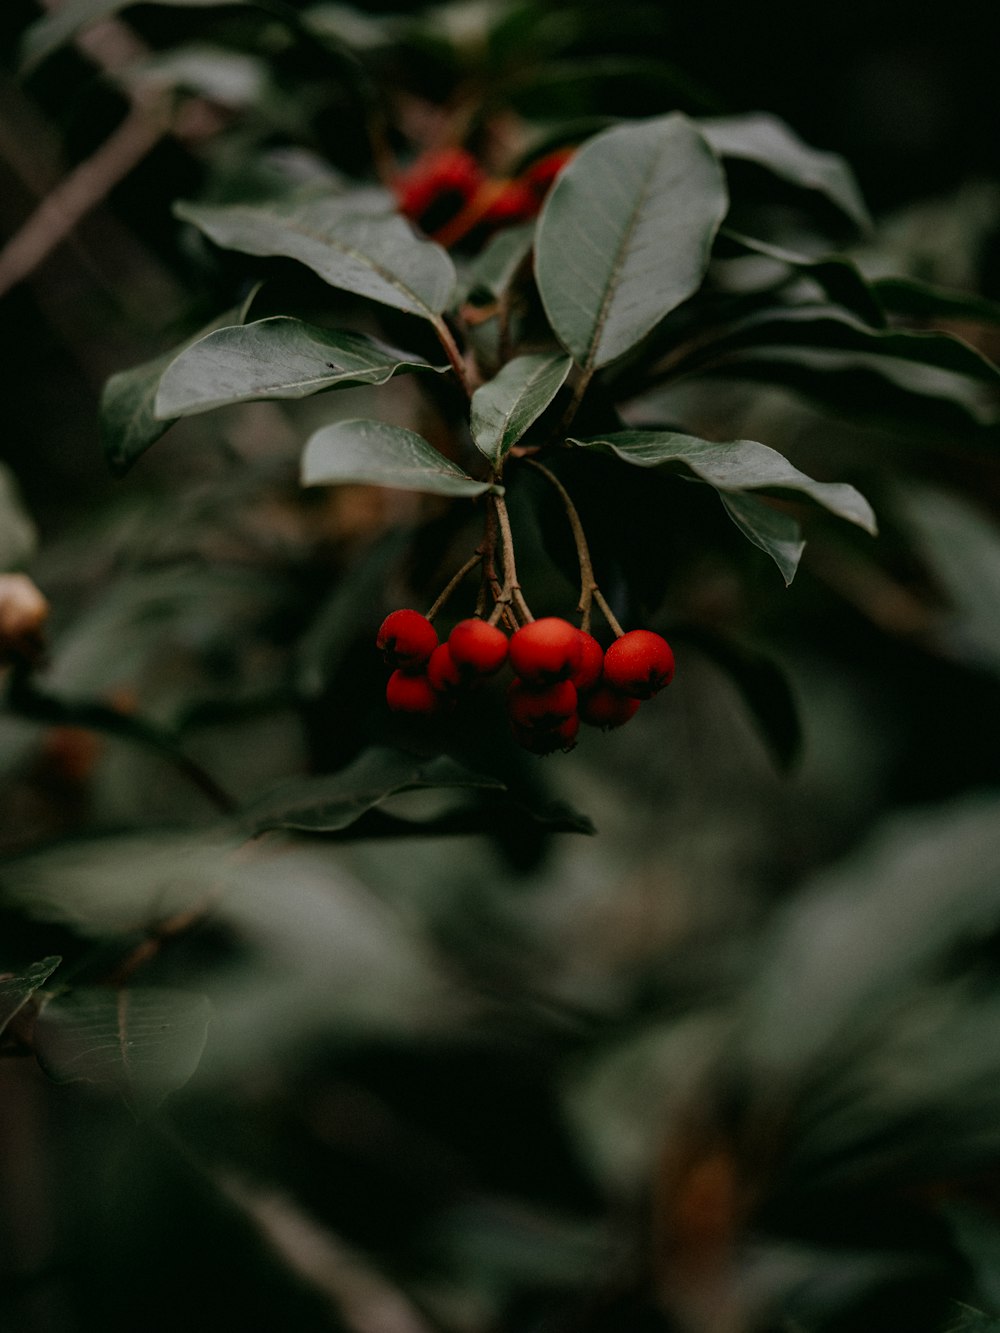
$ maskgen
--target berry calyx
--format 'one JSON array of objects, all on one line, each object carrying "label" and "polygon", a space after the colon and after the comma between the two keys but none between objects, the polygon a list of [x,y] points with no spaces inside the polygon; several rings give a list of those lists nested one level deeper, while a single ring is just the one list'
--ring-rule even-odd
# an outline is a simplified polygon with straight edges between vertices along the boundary
[{"label": "berry calyx", "polygon": [[639,709],[639,700],[622,694],[602,682],[596,688],[581,696],[579,703],[579,716],[583,723],[607,730],[621,726],[628,722]]},{"label": "berry calyx", "polygon": [[635,699],[648,699],[669,683],[674,675],[674,655],[668,643],[659,635],[647,630],[635,630],[626,633],[609,646],[604,659],[604,680],[614,689]]},{"label": "berry calyx", "polygon": [[417,673],[423,670],[438,642],[437,632],[427,618],[414,610],[400,609],[390,613],[381,624],[376,641],[377,646],[383,653],[388,664],[405,672]]},{"label": "berry calyx", "polygon": [[579,631],[567,621],[557,617],[546,617],[527,624],[515,632],[510,641],[510,658],[513,669],[526,683],[538,685],[569,679],[578,668],[583,649]]},{"label": "berry calyx", "polygon": [[475,617],[461,621],[452,629],[447,642],[453,663],[464,677],[493,674],[500,669],[508,656],[508,639],[501,629]]},{"label": "berry calyx", "polygon": [[427,676],[432,688],[440,695],[453,697],[463,690],[465,681],[453,659],[448,644],[444,643],[437,646],[432,653],[427,666]]},{"label": "berry calyx", "polygon": [[577,705],[577,690],[570,681],[560,681],[541,688],[532,688],[522,680],[514,679],[507,692],[508,710],[513,723],[518,727],[529,729],[551,729],[562,724],[575,713]]},{"label": "berry calyx", "polygon": [[396,712],[425,715],[437,712],[441,706],[441,698],[433,689],[426,674],[410,674],[398,669],[389,678],[386,688],[386,700],[389,708]]},{"label": "berry calyx", "polygon": [[556,726],[549,728],[524,727],[512,722],[512,731],[515,739],[521,747],[537,755],[548,755],[559,750],[566,752],[574,748],[580,724],[579,718],[575,713]]},{"label": "berry calyx", "polygon": [[604,651],[597,639],[585,631],[578,631],[580,646],[580,657],[578,666],[570,677],[578,692],[588,691],[596,686],[602,675],[604,658]]}]

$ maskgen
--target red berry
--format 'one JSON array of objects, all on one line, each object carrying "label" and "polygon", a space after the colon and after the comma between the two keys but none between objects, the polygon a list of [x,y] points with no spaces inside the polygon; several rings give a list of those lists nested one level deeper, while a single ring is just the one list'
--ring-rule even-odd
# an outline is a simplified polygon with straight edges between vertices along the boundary
[{"label": "red berry", "polygon": [[465,678],[471,675],[489,675],[498,671],[507,658],[508,644],[507,636],[497,627],[475,618],[469,618],[458,623],[452,630],[448,640],[448,646],[453,662]]},{"label": "red berry", "polygon": [[567,752],[574,747],[580,723],[578,715],[573,714],[558,725],[551,728],[522,727],[513,722],[512,732],[519,745],[537,755],[547,755],[559,750]]},{"label": "red berry", "polygon": [[674,655],[668,643],[661,636],[646,630],[633,630],[618,638],[606,651],[604,661],[604,680],[613,688],[633,698],[647,699],[671,682],[674,672]]},{"label": "red berry", "polygon": [[510,642],[510,660],[515,673],[529,684],[543,684],[568,679],[573,676],[579,664],[583,648],[579,631],[565,620],[555,617],[546,617],[523,626],[513,635]]},{"label": "red berry", "polygon": [[391,612],[382,623],[376,640],[377,646],[383,653],[388,664],[407,672],[421,672],[438,642],[437,632],[425,616],[413,610],[402,609]]},{"label": "red berry", "polygon": [[574,155],[574,148],[561,148],[553,151],[533,162],[523,173],[520,179],[524,180],[541,198],[546,193],[558,174]]},{"label": "red berry", "polygon": [[605,730],[621,726],[630,720],[639,709],[639,700],[624,695],[611,688],[606,683],[600,683],[596,688],[581,696],[579,706],[579,714],[582,722]]},{"label": "red berry", "polygon": [[415,714],[430,714],[436,712],[441,705],[441,699],[434,691],[426,675],[407,674],[399,669],[391,674],[386,687],[386,699],[389,708],[394,711]]},{"label": "red berry", "polygon": [[479,220],[497,227],[507,225],[533,217],[539,210],[539,200],[528,184],[515,180],[510,180],[494,196]]},{"label": "red berry", "polygon": [[473,196],[484,180],[483,170],[473,155],[461,147],[430,150],[423,154],[396,180],[394,188],[401,211],[414,220],[420,219],[434,203],[446,196],[454,196],[459,206]]},{"label": "red berry", "polygon": [[562,723],[575,713],[577,704],[577,692],[571,681],[560,681],[547,686],[533,689],[520,679],[515,679],[508,688],[507,697],[509,713],[513,723],[519,727],[531,729],[549,729]]},{"label": "red berry", "polygon": [[454,696],[464,688],[465,680],[453,660],[448,644],[439,644],[432,653],[427,667],[427,675],[433,689],[439,694],[445,696]]},{"label": "red berry", "polygon": [[581,652],[579,665],[570,678],[579,692],[586,691],[594,688],[600,679],[603,669],[604,651],[599,642],[590,634],[582,630],[578,632],[581,645]]}]

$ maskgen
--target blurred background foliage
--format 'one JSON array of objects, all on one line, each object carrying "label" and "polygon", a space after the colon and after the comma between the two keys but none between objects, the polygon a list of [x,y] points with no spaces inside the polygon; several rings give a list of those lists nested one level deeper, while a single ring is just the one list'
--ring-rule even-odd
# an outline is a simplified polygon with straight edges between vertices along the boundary
[{"label": "blurred background foliage", "polygon": [[[701,492],[640,477],[607,504],[601,469],[575,479],[611,574],[677,649],[677,682],[632,725],[543,764],[515,751],[500,724],[425,736],[388,717],[372,641],[387,609],[431,597],[462,534],[463,514],[404,492],[297,489],[300,441],[330,414],[330,399],[242,406],[182,422],[122,480],[101,459],[98,405],[105,379],[175,346],[236,301],[265,314],[274,279],[307,312],[318,299],[312,279],[278,265],[258,292],[243,259],[211,251],[170,213],[174,199],[241,200],[337,175],[370,182],[373,152],[412,157],[455,128],[497,174],[627,115],[777,113],[810,143],[850,159],[876,223],[856,242],[834,218],[804,222],[785,193],[742,166],[755,207],[817,254],[841,245],[870,280],[899,275],[964,294],[902,319],[959,334],[989,358],[1000,357],[1000,184],[996,155],[998,10],[962,2],[926,15],[891,0],[850,9],[565,3],[138,5],[77,32],[26,0],[7,0],[0,18],[0,226],[11,237],[72,167],[93,161],[155,89],[175,110],[71,233],[3,296],[4,437],[0,537],[4,569],[28,569],[54,607],[43,670],[11,671],[0,727],[0,1026],[0,1329],[14,1333],[234,1327],[386,1333],[653,1333],[934,1333],[1000,1329],[1000,402],[994,389],[897,369],[899,393],[865,361],[794,350],[761,371],[684,377],[632,415],[667,412],[710,437],[764,439],[814,475],[856,480],[880,516],[877,541],[810,513],[802,568],[790,589]],[[527,579],[554,608],[570,599],[559,519],[528,486],[518,513]],[[346,394],[342,413],[410,423],[422,409],[410,378]],[[295,823],[289,782],[325,774],[323,814]],[[127,1025],[107,982],[136,978]],[[50,14],[101,18],[98,4],[69,0]],[[32,1033],[34,992],[51,995]]]}]

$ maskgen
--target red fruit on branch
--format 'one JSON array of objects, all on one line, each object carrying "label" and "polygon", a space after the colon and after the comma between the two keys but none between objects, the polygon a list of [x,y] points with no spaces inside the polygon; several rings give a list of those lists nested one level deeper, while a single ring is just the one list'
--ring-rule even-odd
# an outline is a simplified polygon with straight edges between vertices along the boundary
[{"label": "red fruit on branch", "polygon": [[437,712],[441,706],[441,698],[433,689],[427,676],[423,674],[409,674],[397,669],[391,674],[386,687],[386,699],[388,706],[392,711],[412,714],[427,715]]},{"label": "red fruit on branch", "polygon": [[674,655],[667,641],[655,633],[645,630],[634,630],[624,634],[609,647],[604,657],[604,680],[614,689],[635,699],[647,699],[669,684],[674,675]]},{"label": "red fruit on branch", "polygon": [[422,671],[438,642],[437,632],[426,617],[415,611],[407,609],[392,611],[385,619],[378,632],[376,643],[388,664],[403,671],[413,673]]},{"label": "red fruit on branch", "polygon": [[415,221],[425,220],[431,208],[445,216],[433,218],[431,226],[440,226],[443,221],[457,213],[479,189],[487,177],[474,155],[457,146],[425,152],[395,180],[394,189],[401,212]]},{"label": "red fruit on branch", "polygon": [[578,666],[570,678],[578,692],[591,690],[596,686],[602,675],[604,658],[604,651],[599,642],[590,634],[582,630],[578,632],[580,644],[580,657]]},{"label": "red fruit on branch", "polygon": [[516,678],[507,689],[508,710],[513,723],[517,726],[529,729],[550,729],[561,724],[575,713],[577,704],[577,690],[569,680],[560,681],[540,688],[532,688],[522,680]]},{"label": "red fruit on branch", "polygon": [[427,668],[427,675],[433,689],[440,695],[454,697],[464,688],[465,682],[461,673],[453,660],[449,646],[445,643],[437,646],[431,655]]},{"label": "red fruit on branch", "polygon": [[508,656],[508,638],[500,629],[476,618],[469,618],[458,623],[452,630],[448,640],[449,652],[456,667],[464,677],[493,674],[500,669]]},{"label": "red fruit on branch", "polygon": [[581,695],[579,703],[579,716],[583,723],[607,730],[621,726],[628,722],[639,709],[639,700],[620,693],[603,682],[587,693]]},{"label": "red fruit on branch", "polygon": [[579,631],[567,621],[556,617],[546,617],[523,626],[513,635],[510,642],[510,658],[513,669],[526,683],[537,685],[570,679],[579,667],[583,649]]}]

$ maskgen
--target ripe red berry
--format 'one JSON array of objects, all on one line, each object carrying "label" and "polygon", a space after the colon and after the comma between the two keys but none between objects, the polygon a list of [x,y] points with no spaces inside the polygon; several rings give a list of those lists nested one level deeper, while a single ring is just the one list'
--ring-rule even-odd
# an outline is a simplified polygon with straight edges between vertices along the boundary
[{"label": "ripe red berry", "polygon": [[453,662],[463,676],[489,675],[498,671],[507,658],[508,648],[507,636],[497,627],[475,618],[470,618],[457,623],[449,635],[448,646]]},{"label": "ripe red berry", "polygon": [[674,672],[674,655],[668,643],[661,636],[646,630],[635,630],[622,635],[606,651],[604,661],[604,679],[613,688],[633,698],[647,699],[671,682]]},{"label": "ripe red berry", "polygon": [[376,642],[378,647],[383,653],[388,664],[404,671],[413,673],[422,671],[438,642],[437,632],[425,616],[413,610],[403,609],[394,611],[387,616],[380,627]]},{"label": "ripe red berry", "polygon": [[427,715],[438,711],[441,706],[441,698],[433,689],[426,675],[407,674],[401,670],[396,670],[391,674],[386,687],[386,698],[388,706],[393,711],[406,713]]},{"label": "ripe red berry", "polygon": [[575,713],[577,704],[577,690],[570,681],[561,681],[539,688],[531,688],[523,680],[515,679],[507,690],[508,711],[515,726],[531,729],[550,729],[561,724]]},{"label": "ripe red berry", "polygon": [[579,715],[582,722],[605,730],[621,726],[630,720],[639,709],[639,700],[621,694],[604,683],[600,683],[596,688],[581,696],[579,704]]},{"label": "ripe red berry", "polygon": [[529,684],[541,684],[570,679],[578,667],[583,649],[579,631],[565,620],[555,617],[546,617],[523,626],[513,635],[510,642],[510,660],[515,673]]},{"label": "ripe red berry", "polygon": [[512,722],[512,731],[516,741],[525,749],[537,755],[547,755],[559,750],[567,752],[574,747],[580,723],[579,717],[575,713],[553,728],[524,727]]},{"label": "ripe red berry", "polygon": [[579,692],[593,689],[600,679],[603,669],[604,651],[599,642],[590,634],[582,630],[578,632],[581,645],[581,651],[579,665],[570,678]]},{"label": "ripe red berry", "polygon": [[436,646],[427,665],[427,675],[433,689],[442,696],[453,697],[462,691],[465,681],[453,659],[447,643]]},{"label": "ripe red berry", "polygon": [[458,147],[431,150],[421,155],[395,182],[394,188],[401,211],[413,220],[421,220],[434,205],[449,204],[453,214],[477,191],[485,178],[483,170],[473,155],[466,150]]}]

